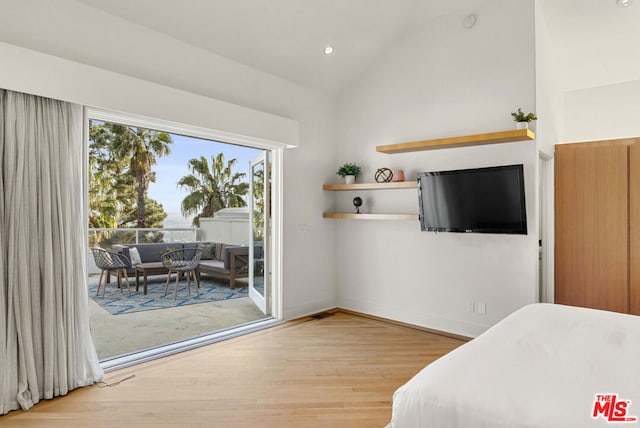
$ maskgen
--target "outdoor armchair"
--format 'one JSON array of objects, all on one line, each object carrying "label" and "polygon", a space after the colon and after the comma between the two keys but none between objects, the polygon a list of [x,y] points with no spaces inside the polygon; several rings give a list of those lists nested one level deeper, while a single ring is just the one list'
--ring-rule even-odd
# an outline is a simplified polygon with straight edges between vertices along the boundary
[{"label": "outdoor armchair", "polygon": [[187,287],[189,298],[190,294],[191,277],[193,277],[196,287],[197,293],[199,296],[199,279],[198,268],[200,261],[202,248],[185,248],[166,252],[161,257],[161,261],[164,267],[168,270],[167,279],[164,292],[166,297],[171,273],[176,273],[176,283],[174,293],[174,300],[176,300],[181,273],[185,274],[187,282]]},{"label": "outdoor armchair", "polygon": [[[126,256],[98,247],[93,247],[91,250],[97,267],[101,269],[101,273],[96,294],[98,296],[101,285],[103,286],[103,298],[105,295],[107,282],[106,277],[111,272],[115,272],[117,275],[117,282],[118,286],[122,291],[122,276],[124,276],[129,295],[131,295],[130,285],[128,279],[127,270],[130,268],[131,264],[129,260]],[[103,285],[103,275],[105,280]],[[105,272],[108,274],[105,276]]]}]

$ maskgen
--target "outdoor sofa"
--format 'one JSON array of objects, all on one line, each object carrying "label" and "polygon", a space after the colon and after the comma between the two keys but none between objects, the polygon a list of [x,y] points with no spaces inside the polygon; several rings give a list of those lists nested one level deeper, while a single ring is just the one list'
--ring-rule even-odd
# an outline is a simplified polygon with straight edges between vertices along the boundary
[{"label": "outdoor sofa", "polygon": [[[142,264],[156,264],[161,262],[161,255],[168,251],[186,248],[195,248],[200,246],[202,250],[200,263],[198,269],[198,274],[206,274],[216,278],[229,281],[230,288],[236,288],[236,279],[248,277],[249,255],[249,247],[222,243],[202,242],[192,242],[190,243],[146,243],[142,244],[112,245],[112,249],[127,256],[131,261],[131,254],[130,249],[136,248]],[[135,275],[135,269],[133,265],[128,272]]]}]

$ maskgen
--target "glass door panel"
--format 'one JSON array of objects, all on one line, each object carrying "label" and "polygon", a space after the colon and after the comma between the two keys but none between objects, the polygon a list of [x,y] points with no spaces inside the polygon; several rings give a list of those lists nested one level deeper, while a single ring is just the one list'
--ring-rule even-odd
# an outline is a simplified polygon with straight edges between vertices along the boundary
[{"label": "glass door panel", "polygon": [[270,175],[268,157],[268,150],[250,161],[250,183],[249,206],[250,220],[249,224],[250,230],[249,261],[249,296],[265,315],[270,313],[269,269],[270,215]]}]

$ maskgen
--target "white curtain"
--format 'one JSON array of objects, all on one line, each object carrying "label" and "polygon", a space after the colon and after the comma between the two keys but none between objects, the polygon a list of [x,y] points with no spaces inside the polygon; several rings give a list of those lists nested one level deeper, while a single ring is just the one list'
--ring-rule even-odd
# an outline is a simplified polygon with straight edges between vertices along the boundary
[{"label": "white curtain", "polygon": [[86,277],[86,244],[83,193],[83,163],[82,106],[0,89],[0,406],[0,415],[18,408],[27,409],[40,401],[64,394],[73,389],[100,381],[103,376],[90,334]]}]

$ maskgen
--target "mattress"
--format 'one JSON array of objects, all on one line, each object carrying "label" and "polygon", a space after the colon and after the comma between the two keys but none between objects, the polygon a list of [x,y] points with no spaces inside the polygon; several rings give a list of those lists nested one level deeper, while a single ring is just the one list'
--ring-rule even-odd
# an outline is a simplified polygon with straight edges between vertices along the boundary
[{"label": "mattress", "polygon": [[640,317],[604,311],[550,304],[533,304],[518,310],[476,338],[427,366],[394,393],[391,428],[503,428],[584,427],[620,425],[625,426],[640,426],[636,417],[640,416]]}]

